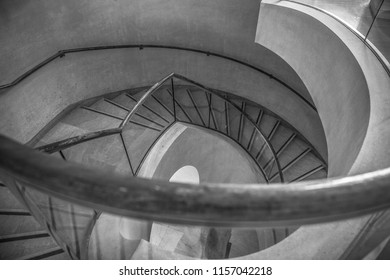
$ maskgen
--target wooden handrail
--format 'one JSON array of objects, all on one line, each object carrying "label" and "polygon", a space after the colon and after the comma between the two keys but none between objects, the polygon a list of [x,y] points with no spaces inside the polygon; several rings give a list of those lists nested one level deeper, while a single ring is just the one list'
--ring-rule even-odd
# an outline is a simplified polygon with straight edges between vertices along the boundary
[{"label": "wooden handrail", "polygon": [[320,180],[301,183],[264,185],[258,184],[247,185],[243,184],[204,184],[196,185],[176,183],[120,175],[100,170],[94,170],[79,164],[66,162],[18,143],[0,134],[0,173],[10,179],[14,179],[21,184],[28,183],[28,186],[45,193],[71,202],[114,214],[163,222],[197,225],[254,227],[259,226],[281,226],[325,222],[362,215],[385,209],[390,207],[390,168],[359,175],[337,179]]}]

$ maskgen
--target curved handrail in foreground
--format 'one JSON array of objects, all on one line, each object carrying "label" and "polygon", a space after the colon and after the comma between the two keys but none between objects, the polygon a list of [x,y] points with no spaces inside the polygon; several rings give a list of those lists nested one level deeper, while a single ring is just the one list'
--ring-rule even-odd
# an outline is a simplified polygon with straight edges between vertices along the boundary
[{"label": "curved handrail in foreground", "polygon": [[171,223],[196,225],[257,227],[258,226],[281,226],[325,222],[362,215],[385,209],[390,207],[390,168],[359,175],[337,179],[310,181],[300,183],[264,185],[258,184],[247,185],[241,184],[206,184],[194,185],[168,182],[120,175],[99,170],[94,170],[78,164],[66,162],[18,143],[0,134],[0,171],[2,175],[26,184],[37,190],[71,202],[114,214]]},{"label": "curved handrail in foreground", "polygon": [[193,52],[198,53],[205,54],[208,56],[212,56],[235,62],[242,65],[268,76],[270,78],[275,80],[290,90],[296,95],[304,102],[315,111],[317,111],[316,107],[305,98],[298,92],[286,83],[281,80],[273,75],[260,68],[243,61],[224,55],[213,52],[192,48],[174,46],[170,45],[160,45],[148,44],[144,45],[140,44],[130,44],[126,45],[113,45],[103,46],[87,47],[61,50],[56,53],[48,58],[44,60],[32,68],[21,75],[11,82],[6,84],[0,85],[0,90],[12,87],[16,85],[29,76],[56,59],[64,57],[66,54],[84,52],[89,51],[93,51],[113,49],[126,49],[137,48],[141,50],[145,48],[153,48],[170,49]]}]

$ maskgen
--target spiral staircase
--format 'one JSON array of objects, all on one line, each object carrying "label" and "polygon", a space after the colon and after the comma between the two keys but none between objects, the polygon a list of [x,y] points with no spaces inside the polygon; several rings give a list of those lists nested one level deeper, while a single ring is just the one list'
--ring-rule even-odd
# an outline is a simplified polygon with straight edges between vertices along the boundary
[{"label": "spiral staircase", "polygon": [[[44,151],[64,160],[81,163],[85,165],[137,176],[146,157],[159,138],[177,122],[200,126],[222,134],[232,139],[249,154],[257,165],[266,183],[278,182],[290,182],[326,178],[326,163],[307,140],[282,119],[259,105],[234,95],[206,88],[177,74],[171,74],[158,83],[159,88],[152,92],[147,88],[125,90],[84,101],[64,111],[59,118],[42,132],[29,144],[37,149]],[[85,228],[79,224],[86,213],[58,207],[52,198],[48,197],[47,202],[37,205],[44,216],[47,211],[46,224],[56,220],[54,212],[61,210],[68,216],[68,232],[74,231],[76,236],[82,236]],[[55,244],[43,227],[19,229],[14,229],[13,235],[5,235],[2,241],[3,245],[20,240],[36,245],[38,239],[45,237]],[[33,219],[29,212],[22,209],[8,191],[3,200],[14,205],[3,211],[4,215],[18,215],[25,217],[17,223],[22,225]],[[292,229],[271,229],[272,239],[266,246],[271,246],[289,235]],[[57,245],[46,252],[40,248],[34,258],[45,257],[49,254],[65,254]],[[15,256],[25,258],[33,258],[16,250],[7,250],[5,246],[2,254],[13,253],[2,257],[9,258]],[[173,77],[180,82],[185,81],[187,85],[173,85]],[[65,231],[60,227],[54,225],[55,230]],[[172,85],[165,85],[167,80],[172,81]],[[80,258],[80,253],[73,253]],[[46,247],[47,240],[43,240]]]},{"label": "spiral staircase", "polygon": [[[379,253],[386,245],[389,233],[387,212],[389,197],[386,162],[380,159],[369,166],[358,161],[375,155],[386,145],[384,133],[376,139],[374,127],[384,124],[382,110],[376,110],[374,104],[387,104],[374,95],[387,87],[390,71],[387,62],[374,47],[364,40],[362,44],[371,51],[376,60],[367,66],[361,61],[353,48],[363,74],[358,71],[350,84],[333,80],[334,92],[324,91],[323,83],[311,84],[322,72],[298,65],[299,47],[285,49],[278,36],[272,36],[273,28],[282,34],[286,22],[276,20],[279,13],[289,20],[292,29],[308,16],[316,18],[314,24],[305,26],[310,29],[320,22],[342,38],[341,30],[334,28],[338,19],[314,7],[295,2],[266,0],[261,5],[256,42],[272,50],[293,67],[304,80],[309,95],[296,89],[301,87],[299,81],[292,85],[248,62],[210,51],[174,45],[112,45],[63,50],[41,62],[11,83],[1,86],[6,101],[13,92],[22,92],[41,84],[42,80],[34,80],[34,74],[47,70],[43,75],[56,71],[57,63],[78,58],[85,53],[112,52],[119,50],[140,50],[142,59],[152,61],[146,83],[129,81],[130,86],[108,86],[80,94],[70,102],[62,104],[61,86],[55,89],[62,105],[45,115],[46,106],[41,106],[43,116],[36,129],[28,128],[34,136],[23,146],[4,136],[0,136],[0,223],[0,259],[133,259],[240,258],[244,259],[275,258],[306,258],[311,254],[289,253],[299,245],[318,251],[319,258],[328,258],[333,248],[344,242],[344,236],[335,236],[341,232],[352,239],[339,247],[344,252],[335,254],[336,258],[362,258],[380,246]],[[168,182],[171,173],[157,176],[155,170],[164,164],[163,159],[178,136],[184,129],[212,135],[220,146],[229,145],[239,152],[256,175],[244,182],[235,181],[234,177],[214,182],[205,180],[196,185]],[[207,82],[207,74],[198,69],[202,59],[214,61],[220,59],[263,75],[263,87],[254,93],[237,81]],[[190,75],[162,72],[171,61],[165,60],[157,66],[147,50],[170,51],[188,55],[192,63],[186,62],[178,68],[199,72]],[[361,112],[371,112],[369,120],[361,122],[348,139],[335,133],[332,127],[349,129],[348,124]],[[312,245],[321,232],[330,232],[333,228],[336,235],[318,243],[330,249],[317,249]],[[332,99],[335,107],[353,103],[337,121],[339,111],[328,107]],[[202,153],[190,154],[191,148],[182,146],[181,157],[200,157]],[[319,133],[308,131],[309,126],[325,133],[328,151],[324,147]],[[124,237],[124,224],[128,230],[144,232],[137,237]],[[282,89],[289,93],[284,105],[276,93]],[[381,69],[381,73],[369,74],[369,67]],[[171,232],[159,237],[156,228]],[[360,36],[347,29],[345,37],[354,36]],[[268,83],[275,83],[270,88],[275,97],[267,92]],[[299,45],[288,34],[283,38]],[[305,55],[310,56],[315,49],[310,47]],[[30,122],[35,112],[24,116]],[[363,92],[367,87],[371,95],[367,98]],[[331,76],[329,69],[324,66],[324,74]],[[368,141],[378,139],[378,147]],[[252,80],[242,75],[235,79]],[[374,254],[374,258],[387,258],[383,255]],[[180,236],[175,242],[171,240],[175,234]],[[154,240],[160,239],[165,241],[158,245]],[[222,61],[217,64],[223,73]],[[41,100],[51,108],[50,101]],[[300,37],[306,43],[303,30]],[[342,161],[344,154],[351,156]],[[137,74],[128,79],[136,79]]]}]

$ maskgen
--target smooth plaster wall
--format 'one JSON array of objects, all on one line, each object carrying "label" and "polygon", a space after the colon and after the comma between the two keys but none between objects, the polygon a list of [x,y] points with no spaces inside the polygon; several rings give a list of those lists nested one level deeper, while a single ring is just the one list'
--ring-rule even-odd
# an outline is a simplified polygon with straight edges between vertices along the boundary
[{"label": "smooth plaster wall", "polygon": [[[269,0],[263,0],[261,11],[257,41],[275,51],[291,64],[311,91],[323,122],[328,141],[329,159],[330,174],[341,176],[358,174],[389,167],[390,161],[390,78],[374,54],[350,31],[334,19],[318,11],[291,3]],[[301,227],[293,235],[279,243],[263,251],[245,257],[256,259],[332,259],[357,257],[350,254],[359,242],[359,235],[366,226],[370,227],[369,223],[371,215],[335,222]],[[380,243],[381,239],[371,240],[373,248]],[[306,62],[309,57],[312,63],[302,66],[302,56]],[[320,83],[316,88],[316,82],[327,77],[327,83]],[[277,32],[283,32],[283,37],[273,36]],[[366,255],[371,247],[365,246]],[[299,40],[293,39],[299,35]],[[286,39],[289,44],[286,48]],[[335,86],[339,89],[334,92]],[[343,68],[342,62],[346,63]]]},{"label": "smooth plaster wall", "polygon": [[260,13],[256,41],[275,50],[297,71],[312,95],[322,121],[327,139],[329,164],[328,165],[328,177],[346,175],[355,161],[365,137],[369,119],[370,109],[369,92],[365,76],[358,63],[346,44],[330,29],[325,26],[320,21],[314,20],[311,16],[289,8],[264,4],[266,11]]},{"label": "smooth plaster wall", "polygon": [[57,0],[26,0],[22,1],[8,0],[1,0],[0,5],[0,84],[9,82],[44,59],[62,49],[104,45],[127,44],[168,44],[186,47],[198,48],[223,54],[244,60],[261,67],[285,81],[303,95],[310,100],[310,96],[296,73],[279,57],[265,48],[254,43],[259,5],[259,0],[248,0],[244,3],[240,0],[134,0],[130,1],[122,0],[69,0],[65,1]]},{"label": "smooth plaster wall", "polygon": [[127,49],[123,50],[109,50],[70,54],[60,59],[54,61],[11,89],[0,94],[0,132],[23,142],[27,141],[31,138],[45,125],[67,106],[81,100],[109,92],[135,87],[151,85],[172,72],[176,72],[212,88],[223,90],[248,98],[266,107],[288,121],[310,141],[325,159],[327,155],[326,143],[321,122],[317,113],[278,82],[247,67],[225,60],[200,54],[182,51],[161,49]]},{"label": "smooth plaster wall", "polygon": [[[81,0],[56,1],[52,0],[31,0],[21,1],[5,0],[0,3],[0,84],[8,83],[30,68],[61,49],[114,44],[162,44],[203,49],[230,56],[250,63],[267,71],[286,82],[309,100],[312,100],[306,88],[294,71],[277,55],[254,42],[259,5],[258,0],[247,0],[244,5],[241,0],[164,0],[134,0],[130,2],[123,0],[97,0],[93,1]],[[63,65],[57,61],[39,71],[33,79],[35,84],[0,92],[1,116],[8,122],[17,115],[14,128],[2,123],[1,132],[25,142],[45,123],[67,105],[82,98],[118,89],[123,89],[119,85],[133,86],[129,81],[144,85],[152,84],[164,74],[175,70],[184,74],[194,72],[183,70],[187,67],[204,67],[203,59],[187,57],[180,53],[175,53],[169,59],[165,54],[151,58],[150,64],[143,69],[144,63],[137,63],[136,52],[132,50],[127,53],[97,54],[83,53],[84,58],[73,56],[73,62],[63,59]],[[206,75],[192,75],[204,82],[209,82],[218,72],[233,71],[234,77],[223,74],[234,85],[231,89],[225,85],[219,88],[228,91],[240,91],[244,95],[255,101],[261,99],[264,105],[287,120],[317,147],[326,159],[326,145],[319,118],[312,112],[290,92],[284,89],[278,94],[272,95],[279,86],[273,83],[264,100],[265,86],[269,85],[268,78],[250,70],[234,72],[236,67],[223,63],[217,67],[199,69],[198,73],[204,71]],[[238,87],[247,83],[252,90],[254,85],[265,84],[249,94],[248,89]],[[37,96],[44,108],[31,104],[32,108],[24,106],[27,102],[32,103]],[[35,88],[38,75],[46,84]],[[146,72],[154,62],[160,70]],[[181,66],[172,69],[166,60]],[[87,74],[96,76],[95,81],[90,77],[83,81]],[[55,75],[64,75],[61,82]],[[208,57],[209,60],[216,64],[215,58]],[[140,73],[148,75],[148,79],[141,77]],[[42,111],[42,116],[37,118],[38,111]],[[127,80],[120,80],[125,75]],[[52,91],[49,96],[45,91]],[[31,129],[25,127],[27,122]],[[19,100],[17,104],[11,100]],[[53,106],[52,110],[45,106]],[[223,79],[218,85],[223,85]],[[20,111],[22,107],[26,112]],[[23,118],[23,122],[17,123]]]}]

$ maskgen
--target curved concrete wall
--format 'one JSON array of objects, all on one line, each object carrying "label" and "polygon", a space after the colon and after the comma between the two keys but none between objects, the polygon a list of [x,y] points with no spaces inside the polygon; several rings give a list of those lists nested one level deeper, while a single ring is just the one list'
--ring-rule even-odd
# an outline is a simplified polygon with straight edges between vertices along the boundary
[{"label": "curved concrete wall", "polygon": [[27,141],[32,137],[46,124],[67,106],[81,100],[109,92],[135,87],[151,85],[172,72],[176,72],[210,87],[237,94],[252,100],[268,108],[290,122],[297,129],[321,152],[322,156],[326,159],[326,144],[322,126],[317,113],[293,94],[288,89],[269,77],[247,67],[222,59],[185,51],[161,49],[126,49],[122,50],[107,50],[70,54],[49,64],[13,88],[3,93],[0,97],[0,132],[23,142]]},{"label": "curved concrete wall", "polygon": [[[310,8],[295,4],[281,1],[264,0],[260,11],[257,37],[256,41],[276,52],[292,66],[300,76],[312,95],[323,123],[328,144],[329,176],[336,176],[362,173],[390,166],[390,128],[389,124],[390,114],[390,79],[383,67],[374,55],[360,39],[336,20],[325,14]],[[346,252],[367,223],[369,216],[321,225],[302,227],[291,236],[278,244],[251,257],[256,258],[331,259],[347,257]],[[299,245],[301,250],[295,250]]]},{"label": "curved concrete wall", "polygon": [[[264,69],[275,76],[279,77],[311,101],[310,94],[296,73],[277,55],[254,42],[259,5],[257,0],[246,1],[244,6],[240,0],[168,0],[135,0],[130,2],[123,0],[98,0],[94,1],[80,0],[59,1],[47,0],[28,0],[23,2],[8,0],[0,1],[0,53],[5,54],[0,57],[0,84],[9,82],[44,59],[61,49],[114,44],[163,44],[202,49],[230,56]],[[13,118],[16,123],[14,127],[3,123],[0,128],[1,132],[26,142],[32,134],[69,103],[105,92],[132,86],[152,84],[164,74],[175,71],[199,80],[207,85],[233,92],[240,91],[245,96],[266,106],[290,122],[317,147],[323,157],[327,158],[326,145],[319,119],[313,112],[309,112],[291,92],[272,82],[262,75],[229,63],[222,63],[209,56],[207,66],[202,58],[175,52],[171,58],[164,53],[152,55],[150,63],[144,63],[146,51],[138,59],[136,50],[107,53],[83,53],[83,57],[74,55],[43,69],[31,80],[33,84],[25,84],[15,89],[0,93],[0,103],[8,109],[0,108],[1,115],[8,122]],[[226,77],[225,81],[230,81],[229,87],[211,81],[219,75]],[[31,109],[23,105],[34,102],[35,96],[43,102],[44,108],[31,104]],[[233,77],[227,73],[214,73],[230,71],[238,76]],[[36,118],[39,111],[46,114],[40,118]],[[55,75],[63,75],[62,79],[55,80]],[[47,84],[38,86],[38,79]],[[204,67],[196,71],[192,70],[196,67]],[[23,108],[29,112],[23,112],[18,108]],[[96,80],[88,76],[96,75]],[[55,106],[51,111],[47,106]],[[32,127],[27,128],[23,122]],[[209,68],[210,63],[216,65]],[[20,90],[26,91],[19,95]]]},{"label": "curved concrete wall", "polygon": [[329,159],[328,176],[337,176],[347,174],[355,160],[365,137],[370,113],[369,96],[368,88],[364,74],[357,61],[345,43],[334,32],[319,21],[313,19],[310,15],[285,7],[264,4],[266,11],[260,11],[258,30],[256,41],[268,47],[281,55],[299,74],[312,95],[323,123],[328,145],[328,155]]},{"label": "curved concrete wall", "polygon": [[62,49],[102,45],[129,44],[168,44],[202,49],[232,56],[264,68],[276,76],[280,77],[310,100],[310,96],[297,75],[282,59],[265,48],[254,43],[259,5],[259,0],[247,0],[244,6],[240,0],[136,0],[129,1],[123,0],[70,0],[64,1],[56,0],[27,0],[23,1],[4,0],[0,2],[0,66],[0,84],[9,82],[33,66],[49,56]]}]

